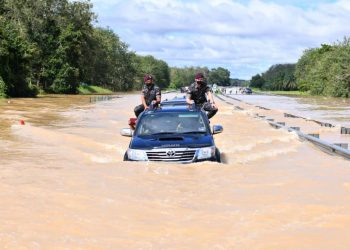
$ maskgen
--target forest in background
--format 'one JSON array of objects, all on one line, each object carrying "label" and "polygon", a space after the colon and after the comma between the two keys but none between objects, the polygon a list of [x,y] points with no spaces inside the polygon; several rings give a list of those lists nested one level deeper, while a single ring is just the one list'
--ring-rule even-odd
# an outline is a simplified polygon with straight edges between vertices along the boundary
[{"label": "forest in background", "polygon": [[164,61],[156,58],[151,55],[141,56],[130,50],[127,44],[120,40],[119,36],[110,29],[97,27],[97,18],[92,9],[92,4],[88,1],[50,0],[0,0],[0,96],[7,97],[18,97],[35,96],[40,92],[45,93],[76,94],[79,86],[95,85],[114,91],[126,91],[141,88],[144,73],[152,74],[157,85],[163,88],[172,87],[176,88],[187,85],[194,81],[195,72],[202,71],[214,83],[225,85],[235,84],[230,77],[230,71],[222,68],[212,69],[196,67],[172,68]]},{"label": "forest in background", "polygon": [[[230,78],[230,71],[221,67],[210,69],[206,67],[171,67],[164,61],[156,58],[151,55],[144,56],[138,55],[127,46],[111,29],[98,27],[97,17],[92,10],[92,4],[88,1],[50,0],[0,0],[0,97],[16,97],[35,96],[40,92],[45,93],[76,94],[79,86],[93,85],[102,87],[115,92],[132,90],[141,88],[144,73],[148,73],[154,76],[156,84],[163,88],[178,88],[188,85],[193,82],[195,73],[200,71],[204,73],[209,83],[224,86],[246,86],[249,81]],[[350,97],[350,41],[348,37],[341,42],[330,45],[324,44],[318,48],[307,49],[296,64],[279,64],[271,66],[266,72],[253,76],[250,82],[250,86],[266,90],[298,90],[307,92],[313,95],[344,97]]]},{"label": "forest in background", "polygon": [[266,72],[253,76],[250,82],[250,86],[262,89],[263,90],[286,90],[284,91],[298,90],[309,93],[312,95],[317,95],[339,97],[350,97],[350,38],[343,38],[345,39],[341,42],[334,43],[333,45],[323,44],[318,48],[313,48],[305,50],[303,54],[296,64],[279,64],[271,66]]},{"label": "forest in background", "polygon": [[66,0],[0,0],[0,95],[13,97],[22,96],[35,96],[40,91],[47,93],[56,93],[75,94],[79,85],[96,85],[115,91],[125,91],[140,87],[145,72],[152,72],[160,86],[166,86],[169,82],[168,64],[151,56],[140,56],[129,50],[127,45],[119,39],[118,35],[111,30],[94,26],[97,22],[96,16],[92,11],[92,4],[87,1],[79,1],[73,2]]}]

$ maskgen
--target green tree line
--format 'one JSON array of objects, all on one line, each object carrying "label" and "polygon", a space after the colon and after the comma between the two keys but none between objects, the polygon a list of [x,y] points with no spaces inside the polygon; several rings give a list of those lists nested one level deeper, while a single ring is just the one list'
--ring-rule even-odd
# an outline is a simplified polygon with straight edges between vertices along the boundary
[{"label": "green tree line", "polygon": [[82,1],[60,0],[0,0],[0,96],[15,97],[36,96],[39,92],[50,93],[76,94],[80,85],[95,85],[115,91],[125,91],[142,88],[144,73],[152,74],[157,85],[164,89],[168,87],[177,88],[188,85],[194,81],[194,75],[198,72],[203,72],[209,83],[223,86],[238,85],[242,83],[239,79],[231,79],[229,70],[219,67],[210,70],[206,67],[200,67],[170,68],[167,63],[152,56],[141,56],[129,50],[128,45],[120,40],[119,36],[110,29],[97,27],[98,22],[95,14],[92,10],[92,5],[88,0]]},{"label": "green tree line", "polygon": [[48,93],[67,93],[72,94],[77,93],[77,89],[81,84],[85,84],[101,86],[114,91],[123,91],[140,88],[145,73],[152,74],[161,87],[167,87],[170,81],[170,70],[166,62],[158,60],[151,56],[140,56],[129,50],[127,45],[119,39],[118,35],[109,29],[94,27],[98,20],[92,10],[92,4],[88,1],[50,0],[0,0],[0,96],[18,97],[23,96],[35,96],[40,91]]},{"label": "green tree line", "polygon": [[299,60],[296,69],[295,76],[296,76],[299,89],[303,91],[308,91],[314,95],[319,95],[339,97],[350,97],[350,38],[346,38],[341,42],[336,43],[333,45],[328,45],[324,44],[319,48],[310,49],[305,51],[303,55]]},{"label": "green tree line", "polygon": [[343,41],[332,44],[334,45],[323,44],[318,48],[313,48],[305,50],[303,54],[296,64],[280,64],[271,66],[266,72],[253,76],[250,82],[250,86],[268,90],[295,90],[306,91],[313,95],[318,95],[338,97],[350,97],[350,38],[344,38]]},{"label": "green tree line", "polygon": [[267,71],[260,75],[260,74],[253,76],[250,82],[250,86],[258,88],[265,90],[294,90],[298,89],[295,77],[295,70],[296,64],[278,64],[270,67]]},{"label": "green tree line", "polygon": [[173,88],[177,88],[177,89],[182,87],[187,86],[194,82],[194,77],[197,72],[201,72],[205,75],[206,81],[210,84],[216,84],[220,86],[227,86],[238,85],[242,83],[242,81],[237,79],[230,79],[230,70],[220,67],[209,70],[207,67],[183,67],[185,68],[172,67],[170,70],[170,76],[171,82],[170,87]]}]

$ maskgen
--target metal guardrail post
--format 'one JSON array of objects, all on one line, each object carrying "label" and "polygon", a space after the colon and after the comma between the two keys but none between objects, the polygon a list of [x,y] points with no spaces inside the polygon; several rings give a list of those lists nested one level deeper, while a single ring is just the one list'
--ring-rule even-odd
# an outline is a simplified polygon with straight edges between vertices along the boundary
[{"label": "metal guardrail post", "polygon": [[307,135],[317,138],[320,138],[320,135],[316,133],[311,133]]},{"label": "metal guardrail post", "polygon": [[338,146],[345,149],[348,149],[348,143],[334,143],[334,145]]},{"label": "metal guardrail post", "polygon": [[350,134],[350,128],[341,127],[341,134]]}]

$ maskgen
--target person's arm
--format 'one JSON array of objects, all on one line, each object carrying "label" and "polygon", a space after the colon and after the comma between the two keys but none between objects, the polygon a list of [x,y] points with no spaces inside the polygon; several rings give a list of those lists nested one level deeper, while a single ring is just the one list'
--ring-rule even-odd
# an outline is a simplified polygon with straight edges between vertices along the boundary
[{"label": "person's arm", "polygon": [[162,103],[161,102],[161,95],[157,95],[156,98],[157,105],[158,104]]},{"label": "person's arm", "polygon": [[186,94],[186,103],[189,104],[193,104],[194,102],[194,100],[192,100],[191,86],[187,89]]},{"label": "person's arm", "polygon": [[160,102],[162,101],[162,95],[160,91],[160,88],[157,88],[156,91],[156,99],[152,101],[152,105],[156,105],[161,103]]},{"label": "person's arm", "polygon": [[143,94],[141,96],[141,101],[145,109],[148,109],[148,106],[147,106],[145,98]]},{"label": "person's arm", "polygon": [[159,87],[156,92],[156,102],[155,100],[156,103],[154,104],[160,104],[161,102],[161,91]]},{"label": "person's arm", "polygon": [[192,104],[195,102],[191,99],[191,95],[189,92],[186,96],[186,103],[188,104]]},{"label": "person's arm", "polygon": [[156,98],[157,99],[152,101],[152,105],[156,105],[160,104],[161,100],[161,95],[157,95]]},{"label": "person's arm", "polygon": [[190,105],[196,104],[195,103],[195,102],[192,97],[193,97],[193,94],[194,90],[193,85],[189,85],[191,86],[187,87],[186,92],[186,103]]},{"label": "person's arm", "polygon": [[213,107],[216,107],[216,105],[214,101],[214,97],[213,96],[212,91],[208,91],[207,93],[207,97],[210,103]]}]

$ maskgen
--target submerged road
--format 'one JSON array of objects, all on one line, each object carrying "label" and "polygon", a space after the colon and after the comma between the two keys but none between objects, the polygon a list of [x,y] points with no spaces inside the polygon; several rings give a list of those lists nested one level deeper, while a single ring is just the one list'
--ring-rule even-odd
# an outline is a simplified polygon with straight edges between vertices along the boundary
[{"label": "submerged road", "polygon": [[[220,111],[211,121],[211,125],[218,124],[224,125],[224,132],[215,136],[216,142],[222,153],[225,164],[209,162],[185,165],[150,163],[123,162],[122,158],[130,139],[119,135],[120,128],[127,127],[127,119],[133,115],[133,107],[139,103],[139,95],[120,95],[108,101],[90,102],[90,96],[57,96],[34,99],[14,99],[9,103],[0,99],[0,246],[4,249],[259,249],[348,249],[350,229],[350,164],[348,160],[324,153],[310,143],[300,141],[296,134],[272,128],[267,122],[252,117],[256,110],[247,106],[241,111],[223,101],[217,100]],[[294,120],[308,132],[320,128]],[[321,128],[325,135],[334,140],[332,128]],[[267,115],[279,118],[280,113],[271,109]],[[26,122],[24,126],[17,122],[22,119]]]},{"label": "submerged road", "polygon": [[232,94],[231,97],[236,98],[248,103],[261,106],[275,110],[280,110],[286,112],[295,113],[299,115],[307,118],[314,119],[327,122],[336,124],[340,126],[350,127],[350,98],[337,98],[317,96],[317,97],[286,96],[278,95],[262,95],[258,94],[248,95],[240,95]]}]

